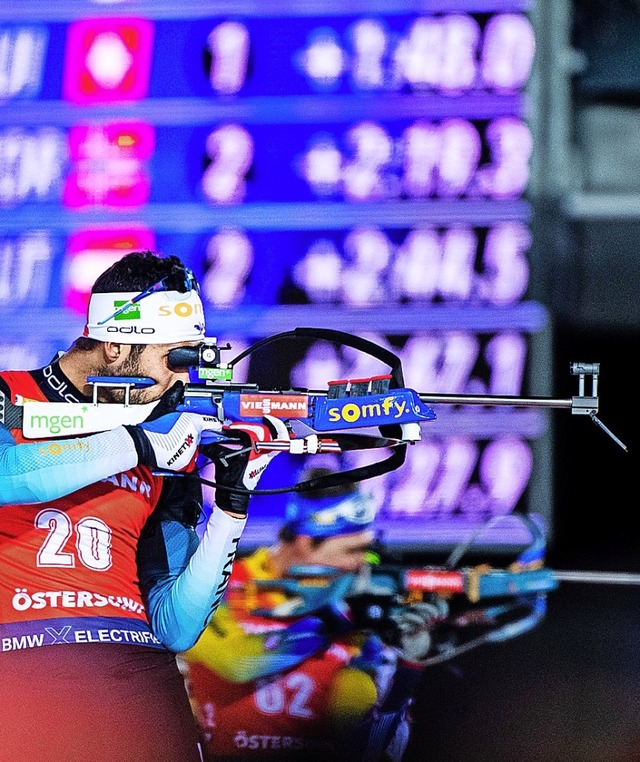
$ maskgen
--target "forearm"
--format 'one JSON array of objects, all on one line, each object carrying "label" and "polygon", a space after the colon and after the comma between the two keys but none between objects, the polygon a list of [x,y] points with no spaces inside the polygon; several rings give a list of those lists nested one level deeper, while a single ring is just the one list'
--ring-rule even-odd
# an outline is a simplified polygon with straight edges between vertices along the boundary
[{"label": "forearm", "polygon": [[152,546],[142,547],[141,583],[146,592],[147,611],[153,631],[166,647],[176,652],[185,651],[194,645],[219,605],[225,591],[240,538],[247,520],[234,518],[214,507],[199,544],[194,531],[177,522],[163,521],[159,528],[160,536],[156,536],[155,540],[164,544],[163,557],[167,566],[163,574],[148,567],[145,561],[153,557],[155,553]]},{"label": "forearm", "polygon": [[68,494],[88,485],[136,466],[138,459],[133,442],[123,427],[81,438],[43,441],[21,444],[17,444],[7,429],[0,425],[0,505],[47,502]]}]

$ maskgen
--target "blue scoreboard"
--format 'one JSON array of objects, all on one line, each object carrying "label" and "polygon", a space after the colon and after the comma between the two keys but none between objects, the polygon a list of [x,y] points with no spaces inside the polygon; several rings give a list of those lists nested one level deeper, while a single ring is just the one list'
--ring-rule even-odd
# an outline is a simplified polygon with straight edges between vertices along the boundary
[{"label": "blue scoreboard", "polygon": [[[354,332],[394,351],[402,358],[406,385],[429,394],[547,395],[548,318],[543,306],[529,299],[530,206],[526,198],[533,143],[526,112],[536,49],[529,2],[522,0],[271,0],[267,2],[97,2],[74,0],[48,2],[2,3],[0,14],[0,366],[27,369],[44,363],[81,333],[90,286],[99,273],[129,250],[144,248],[180,256],[201,278],[209,334],[233,346],[232,357],[260,338],[304,325]],[[550,518],[549,422],[545,410],[436,405],[437,421],[427,424],[401,469],[364,483],[378,502],[381,533],[388,542],[407,548],[448,548],[478,532],[479,543],[502,549],[527,540],[516,514],[529,511]],[[295,352],[277,353],[260,367],[247,363],[237,378],[323,389],[332,379],[361,378],[379,371],[365,356],[318,340]],[[272,539],[286,498],[256,497],[244,541],[249,544]],[[300,465],[293,456],[280,456],[270,480]],[[362,451],[345,456],[341,466],[361,466],[371,455]]]}]

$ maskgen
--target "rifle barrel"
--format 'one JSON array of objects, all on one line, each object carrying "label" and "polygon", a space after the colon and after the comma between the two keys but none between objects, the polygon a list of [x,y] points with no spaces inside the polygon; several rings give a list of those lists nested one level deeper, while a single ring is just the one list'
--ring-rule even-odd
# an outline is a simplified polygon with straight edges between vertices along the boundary
[{"label": "rifle barrel", "polygon": [[579,571],[563,571],[553,570],[553,574],[556,579],[562,582],[574,582],[604,584],[640,585],[640,574],[629,573],[625,572]]},{"label": "rifle barrel", "polygon": [[572,408],[574,403],[572,399],[537,397],[530,397],[526,398],[513,396],[471,395],[465,395],[429,394],[419,393],[418,396],[421,401],[432,404],[444,403],[448,404],[471,405],[500,406],[534,407],[555,408]]}]

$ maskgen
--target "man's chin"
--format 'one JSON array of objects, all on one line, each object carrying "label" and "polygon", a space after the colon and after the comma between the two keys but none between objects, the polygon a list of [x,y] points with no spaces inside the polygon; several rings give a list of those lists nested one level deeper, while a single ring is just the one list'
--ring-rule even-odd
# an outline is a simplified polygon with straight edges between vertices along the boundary
[{"label": "man's chin", "polygon": [[160,389],[155,386],[146,389],[132,392],[131,397],[131,404],[135,404],[138,405],[154,403],[159,401],[163,393]]}]

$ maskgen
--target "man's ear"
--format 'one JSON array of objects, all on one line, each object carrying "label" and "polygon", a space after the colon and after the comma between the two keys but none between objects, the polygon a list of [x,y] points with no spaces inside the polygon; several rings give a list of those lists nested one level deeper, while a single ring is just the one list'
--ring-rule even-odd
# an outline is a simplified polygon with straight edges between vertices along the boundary
[{"label": "man's ear", "polygon": [[126,354],[126,349],[128,345],[112,342],[103,342],[102,347],[105,360],[108,364],[121,360]]}]

